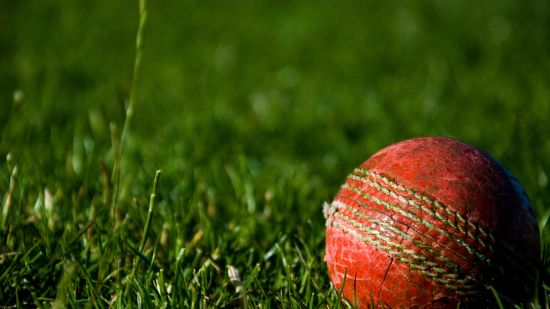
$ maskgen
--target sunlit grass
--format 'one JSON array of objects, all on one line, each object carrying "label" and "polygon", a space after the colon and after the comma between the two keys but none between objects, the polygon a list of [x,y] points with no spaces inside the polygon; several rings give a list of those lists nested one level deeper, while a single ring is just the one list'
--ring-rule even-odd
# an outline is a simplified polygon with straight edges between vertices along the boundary
[{"label": "sunlit grass", "polygon": [[[550,11],[547,2],[533,1],[528,5],[491,1],[481,5],[470,1],[445,5],[436,1],[403,3],[299,2],[235,2],[232,6],[221,3],[149,1],[147,24],[136,53],[136,31],[140,23],[138,3],[106,3],[95,5],[70,0],[61,7],[54,1],[31,3],[17,1],[0,5],[0,306],[75,307],[291,307],[310,308],[346,306],[331,287],[324,263],[324,224],[321,204],[332,199],[347,174],[375,151],[397,140],[420,135],[449,135],[481,147],[502,161],[522,182],[530,196],[540,222],[543,242],[548,244],[550,136],[547,123],[550,112],[550,49],[547,22]],[[547,307],[549,261],[548,250],[544,249],[536,306]]]}]

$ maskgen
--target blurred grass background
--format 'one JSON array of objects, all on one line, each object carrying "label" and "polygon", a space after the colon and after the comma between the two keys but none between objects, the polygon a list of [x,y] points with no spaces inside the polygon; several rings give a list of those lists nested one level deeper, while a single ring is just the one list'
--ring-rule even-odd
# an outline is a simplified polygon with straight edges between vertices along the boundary
[{"label": "blurred grass background", "polygon": [[[203,282],[183,294],[165,293],[171,305],[333,305],[337,297],[330,289],[322,260],[324,224],[321,212],[321,202],[330,200],[348,173],[377,150],[400,139],[429,135],[452,136],[485,149],[507,166],[526,188],[543,227],[549,215],[548,172],[550,168],[550,3],[546,1],[243,1],[149,1],[149,18],[144,37],[143,69],[137,85],[137,101],[124,155],[121,180],[120,211],[112,217],[109,200],[113,184],[109,181],[131,84],[138,16],[137,1],[18,1],[0,0],[0,190],[5,208],[13,168],[17,166],[11,205],[3,214],[9,224],[1,230],[0,298],[3,305],[28,302],[100,305],[135,302],[120,295],[133,257],[143,229],[154,171],[161,169],[160,196],[146,253],[158,266],[138,274],[131,295],[157,295],[150,290],[162,267],[170,286],[191,286],[199,268]],[[231,264],[238,268],[245,282],[244,293],[235,293],[224,269]]]}]

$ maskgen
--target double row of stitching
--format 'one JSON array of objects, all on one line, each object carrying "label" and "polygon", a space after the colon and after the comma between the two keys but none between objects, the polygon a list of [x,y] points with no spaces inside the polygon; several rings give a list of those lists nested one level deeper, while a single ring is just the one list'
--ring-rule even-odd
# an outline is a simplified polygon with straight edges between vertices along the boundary
[{"label": "double row of stitching", "polygon": [[[398,213],[403,216],[417,223],[422,225],[430,230],[436,231],[437,233],[450,239],[461,245],[464,248],[471,254],[475,256],[482,261],[486,263],[491,263],[490,259],[486,256],[461,239],[458,238],[450,234],[446,231],[433,225],[432,223],[398,206],[381,200],[374,196],[367,194],[360,189],[349,185],[345,183],[341,188],[349,190],[359,195],[363,198],[375,203],[383,207],[388,210]],[[363,203],[359,203],[364,207],[369,207]]]},{"label": "double row of stitching", "polygon": [[[534,279],[534,267],[507,244],[501,240],[497,240],[492,234],[486,231],[480,226],[466,219],[460,214],[452,210],[438,201],[414,191],[388,178],[373,171],[361,167],[356,169],[348,178],[363,182],[373,187],[377,190],[385,194],[399,199],[400,201],[430,214],[442,222],[459,231],[477,242],[489,252],[495,252],[494,246],[497,241],[500,249],[506,249],[505,259],[509,264],[519,270],[521,273],[528,274],[530,280]],[[432,209],[402,195],[362,176],[371,177],[382,182],[391,188],[404,192],[420,201],[422,201],[435,208]],[[453,221],[436,211],[438,210],[442,211],[454,219]],[[463,226],[467,227],[464,230]]]},{"label": "double row of stitching", "polygon": [[[395,182],[388,179],[388,178],[371,171],[363,168],[359,168],[348,178],[362,182],[387,195],[398,199],[403,203],[430,214],[437,220],[446,224],[451,228],[465,235],[479,244],[489,252],[493,252],[494,250],[491,244],[494,243],[494,237],[485,231],[480,227],[465,219],[463,216],[447,207],[439,202],[418,193]],[[368,179],[357,174],[358,171],[363,175],[380,181],[390,187],[388,188],[377,182]],[[463,226],[470,226],[482,235],[475,235],[468,229],[464,229]],[[415,199],[408,198],[391,189],[391,188],[405,192]],[[439,210],[449,215],[455,220],[451,220],[447,217],[439,213]],[[428,207],[419,201],[422,201],[432,207]],[[457,221],[464,222],[461,224]],[[488,243],[485,239],[489,240]]]},{"label": "double row of stitching", "polygon": [[[392,256],[412,269],[417,270],[427,277],[453,291],[460,296],[473,296],[477,295],[479,286],[474,282],[462,279],[457,279],[457,275],[451,274],[445,275],[434,271],[426,264],[420,263],[412,256],[407,256],[402,249],[402,245],[391,241],[387,236],[386,239],[380,237],[380,232],[376,230],[368,231],[364,231],[360,229],[362,224],[350,218],[345,219],[337,213],[335,216],[345,223],[343,224],[337,220],[333,221],[332,226],[349,234],[361,241],[368,243]],[[368,236],[361,234],[358,230],[367,233]]]},{"label": "double row of stitching", "polygon": [[350,217],[340,213],[335,216],[348,224],[352,226],[357,230],[371,236],[370,240],[380,245],[384,244],[380,240],[384,241],[387,246],[386,248],[392,247],[397,250],[388,250],[394,255],[403,257],[421,269],[431,273],[430,277],[440,277],[452,279],[458,284],[463,285],[475,282],[474,278],[470,276],[466,277],[463,279],[458,279],[458,275],[438,266],[439,264],[429,261],[427,257],[418,254],[414,250],[408,249],[403,245],[394,241],[391,237],[385,236],[377,229],[372,229],[365,227],[362,223],[357,221]]},{"label": "double row of stitching", "polygon": [[[393,224],[396,229],[400,224],[408,228],[401,231],[407,235],[408,235],[407,240],[413,236],[407,232],[411,230],[421,237],[420,239],[414,240],[414,243],[423,243],[434,252],[437,252],[435,256],[437,258],[449,260],[454,265],[465,270],[464,265],[471,265],[471,259],[460,252],[448,246],[447,242],[442,243],[436,238],[420,230],[413,225],[408,224],[399,220],[397,224]],[[345,193],[341,191],[333,204],[339,200],[345,204],[351,202],[362,208],[370,208],[370,210],[388,218],[395,220],[391,212],[387,212],[388,208],[384,207],[385,211],[379,210],[371,207],[367,202],[357,199],[357,197]],[[441,252],[435,250],[432,245],[433,243],[437,243],[439,247],[451,254],[453,257],[442,256]],[[360,214],[362,218],[367,218],[369,216],[361,212],[355,207],[349,204],[346,204],[348,208],[353,208],[355,213]],[[341,210],[347,210],[346,208],[340,207],[335,207]],[[392,224],[386,223],[387,225],[391,226]]]},{"label": "double row of stitching", "polygon": [[[459,244],[471,254],[488,264],[494,262],[482,253],[484,252],[494,252],[494,248],[491,244],[495,244],[495,238],[481,227],[476,226],[471,222],[439,202],[415,192],[383,176],[369,170],[360,168],[355,170],[354,174],[350,175],[349,179],[367,184],[376,190],[397,200],[404,204],[409,205],[419,210],[427,213],[452,228],[472,239],[484,249],[483,252],[480,251],[461,239],[448,233],[443,229],[435,227],[432,223],[397,205],[385,202],[373,196],[365,194],[362,190],[347,183],[342,186],[342,189],[347,189],[391,211],[396,212],[413,221],[419,223],[427,228],[435,231]],[[531,280],[533,278],[532,267],[529,263],[521,263],[522,259],[508,246],[499,240],[499,248],[504,246],[510,254],[503,259],[517,270],[519,274],[527,275]],[[528,289],[525,285],[525,281],[518,278],[515,274],[511,274],[517,282],[522,283],[524,289]],[[454,250],[449,251],[467,261],[467,259]],[[395,191],[402,191],[413,197],[414,199],[409,198]],[[365,207],[370,207],[352,197],[348,197]],[[451,216],[452,220],[439,213],[437,210]],[[371,176],[370,178],[380,181],[381,183],[369,179],[363,176]],[[476,234],[472,233],[468,227],[473,228]],[[427,207],[424,203],[435,208]],[[465,231],[462,226],[466,227]]]},{"label": "double row of stitching", "polygon": [[[370,170],[361,167],[355,169],[352,175],[361,176],[368,176],[381,181],[390,187],[407,193],[415,198],[428,204],[435,208],[427,210],[438,218],[443,221],[469,236],[480,241],[481,245],[488,246],[484,244],[483,239],[489,239],[493,244],[495,240],[494,236],[481,227],[466,219],[459,213],[454,211],[442,204],[440,202],[429,197],[418,193],[384,176]],[[441,210],[453,218],[455,222],[438,214],[436,210]],[[472,233],[472,230],[479,232],[481,237],[478,237]],[[465,230],[462,226],[468,227]]]},{"label": "double row of stitching", "polygon": [[[434,260],[439,260],[441,263],[430,262],[425,255],[420,255],[415,251],[404,246],[400,245],[403,252],[412,256],[417,260],[424,261],[425,264],[433,268],[435,272],[442,273],[449,277],[459,278],[459,276],[456,270],[461,267],[456,262],[440,253],[432,246],[424,241],[416,240],[409,234],[405,231],[401,229],[396,225],[392,225],[387,222],[369,217],[355,208],[348,205],[344,202],[338,201],[333,202],[337,208],[342,209],[350,213],[356,217],[366,221],[372,225],[380,227],[412,243],[416,247],[432,256]],[[374,230],[361,225],[360,230],[364,232]],[[336,215],[340,218],[345,217],[350,218],[341,212]],[[472,276],[466,275],[465,278],[472,281],[476,279]],[[455,271],[449,271],[455,268]]]}]

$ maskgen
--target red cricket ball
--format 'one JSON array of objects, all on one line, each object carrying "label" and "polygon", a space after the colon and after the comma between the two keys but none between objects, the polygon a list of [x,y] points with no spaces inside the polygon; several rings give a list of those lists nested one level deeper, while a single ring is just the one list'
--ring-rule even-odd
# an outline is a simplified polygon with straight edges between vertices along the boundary
[{"label": "red cricket ball", "polygon": [[504,303],[527,303],[533,299],[540,251],[539,228],[527,195],[517,180],[498,162],[486,153],[470,145],[446,137],[426,137],[402,141],[379,151],[351,173],[331,204],[325,206],[326,228],[326,261],[332,282],[348,301],[362,308],[383,306],[408,308],[421,307],[454,308],[459,304],[463,307],[488,307],[494,300],[492,289],[496,290]]}]

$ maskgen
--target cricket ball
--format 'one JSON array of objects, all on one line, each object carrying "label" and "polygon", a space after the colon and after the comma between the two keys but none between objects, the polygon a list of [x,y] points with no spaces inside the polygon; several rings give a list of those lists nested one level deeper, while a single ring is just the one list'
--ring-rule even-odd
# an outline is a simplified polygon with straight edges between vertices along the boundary
[{"label": "cricket ball", "polygon": [[326,232],[326,261],[330,278],[336,290],[351,303],[361,308],[375,307],[410,308],[432,307],[437,308],[476,307],[493,307],[495,299],[494,290],[498,293],[501,302],[511,304],[525,304],[533,300],[540,251],[539,230],[535,215],[524,189],[506,168],[482,150],[454,139],[442,137],[425,137],[407,140],[388,146],[372,156],[349,175],[331,204],[325,204]]}]

